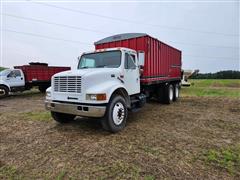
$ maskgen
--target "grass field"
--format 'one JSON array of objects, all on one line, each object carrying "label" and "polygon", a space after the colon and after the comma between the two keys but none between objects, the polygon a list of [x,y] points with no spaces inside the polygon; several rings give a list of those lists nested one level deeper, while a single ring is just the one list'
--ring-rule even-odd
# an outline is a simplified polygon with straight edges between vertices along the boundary
[{"label": "grass field", "polygon": [[190,96],[212,96],[217,97],[215,96],[226,97],[234,97],[239,98],[240,96],[240,80],[238,79],[235,80],[231,79],[232,80],[228,79],[205,79],[203,80],[190,80],[191,84],[191,86],[189,87],[182,87],[182,91],[181,94],[183,97]]},{"label": "grass field", "polygon": [[94,119],[79,117],[66,124],[56,123],[51,117],[50,113],[44,109],[45,96],[36,89],[16,94],[0,100],[0,179],[57,179],[61,180],[68,179],[137,179],[144,180],[173,179],[240,179],[240,109],[239,102],[240,80],[191,80],[193,85],[189,87],[183,87],[180,99],[170,105],[160,104],[152,98],[141,111],[129,114],[126,129],[116,134],[110,134],[101,128],[100,119]]}]

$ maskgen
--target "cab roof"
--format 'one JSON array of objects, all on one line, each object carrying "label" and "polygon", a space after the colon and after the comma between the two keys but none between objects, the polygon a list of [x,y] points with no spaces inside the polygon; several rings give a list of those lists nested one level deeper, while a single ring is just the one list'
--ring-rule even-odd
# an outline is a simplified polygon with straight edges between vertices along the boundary
[{"label": "cab roof", "polygon": [[113,48],[107,48],[99,49],[92,51],[85,52],[82,54],[87,54],[99,52],[116,51],[114,50],[126,51],[136,53],[136,51],[132,49],[123,47],[115,47]]}]

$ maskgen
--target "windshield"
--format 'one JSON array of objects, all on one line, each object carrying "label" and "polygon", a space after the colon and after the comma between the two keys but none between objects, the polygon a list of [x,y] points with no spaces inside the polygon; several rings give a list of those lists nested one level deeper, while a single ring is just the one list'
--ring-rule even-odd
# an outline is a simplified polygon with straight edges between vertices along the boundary
[{"label": "windshield", "polygon": [[0,72],[0,76],[7,76],[10,72],[12,70],[6,69]]},{"label": "windshield", "polygon": [[120,66],[121,62],[121,51],[109,51],[107,52],[99,52],[95,53],[87,54],[82,55],[78,66],[78,69],[89,68],[104,68],[102,67],[111,68],[116,68]]}]

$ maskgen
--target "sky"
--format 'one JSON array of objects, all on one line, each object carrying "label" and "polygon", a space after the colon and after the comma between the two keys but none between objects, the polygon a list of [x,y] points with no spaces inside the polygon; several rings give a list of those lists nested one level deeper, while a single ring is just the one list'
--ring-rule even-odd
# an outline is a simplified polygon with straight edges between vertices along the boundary
[{"label": "sky", "polygon": [[175,1],[169,2],[165,1],[159,2],[118,2],[96,2],[38,1],[14,1],[2,0],[1,5],[1,57],[0,66],[9,67],[26,64],[30,62],[46,62],[50,65],[59,66],[70,66],[76,70],[78,61],[76,58],[86,51],[90,51],[94,50],[93,42],[112,35],[124,33],[146,33],[182,51],[182,55],[183,69],[198,69],[202,72],[214,72],[222,70],[240,70],[239,50],[239,1]]}]

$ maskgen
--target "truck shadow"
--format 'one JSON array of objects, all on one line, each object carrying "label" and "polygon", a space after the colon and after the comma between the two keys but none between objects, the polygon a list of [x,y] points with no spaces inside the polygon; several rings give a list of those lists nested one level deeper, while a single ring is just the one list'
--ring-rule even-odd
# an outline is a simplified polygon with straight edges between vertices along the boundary
[{"label": "truck shadow", "polygon": [[96,118],[95,118],[77,117],[76,119],[66,124],[59,124],[58,122],[54,128],[52,128],[60,132],[71,133],[91,134],[106,134],[109,132],[104,131],[101,125],[100,119]]},{"label": "truck shadow", "polygon": [[[99,118],[93,118],[81,117],[77,117],[75,120],[69,123],[65,124],[56,124],[55,128],[59,131],[70,132],[74,131],[79,132],[88,132],[92,134],[109,134],[109,132],[107,132],[102,128],[101,123],[101,119]],[[149,108],[148,106],[144,106],[143,108],[136,112],[131,112],[130,110],[128,114],[127,125],[125,126],[135,126],[135,124],[144,119],[142,118]],[[152,99],[148,101],[147,104],[154,105],[165,106],[167,105],[160,104],[156,99]]]},{"label": "truck shadow", "polygon": [[[57,123],[54,127],[57,131],[62,132],[72,133],[73,132],[84,134],[93,134],[104,135],[111,134],[103,129],[101,125],[101,119],[99,118],[93,118],[81,117],[77,117],[75,120],[70,122],[66,124],[61,124]],[[137,112],[129,112],[128,114],[127,125],[125,126],[135,126],[138,122],[139,121],[143,120],[142,118],[144,114],[148,111],[148,107],[143,107],[142,109]],[[148,101],[148,104],[154,105],[155,104],[162,105],[156,100],[155,99],[150,99],[152,100]]]}]

